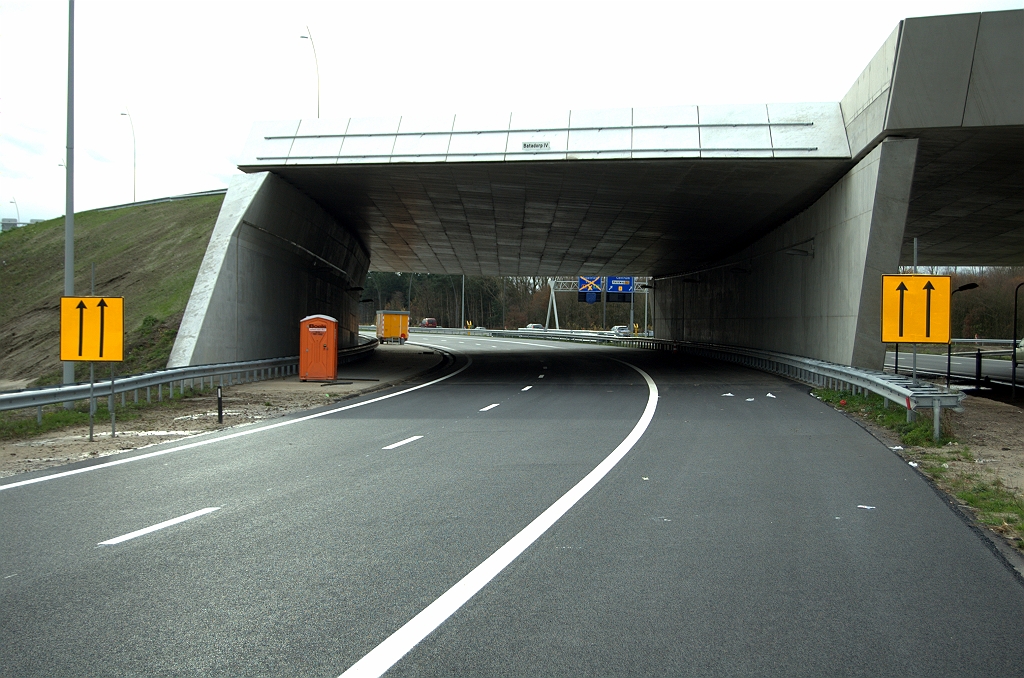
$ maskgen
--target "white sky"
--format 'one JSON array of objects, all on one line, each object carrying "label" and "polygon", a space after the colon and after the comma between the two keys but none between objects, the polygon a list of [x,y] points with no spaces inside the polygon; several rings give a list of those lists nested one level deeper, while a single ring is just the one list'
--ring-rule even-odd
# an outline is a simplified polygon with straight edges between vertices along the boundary
[{"label": "white sky", "polygon": [[[1022,1],[981,0],[786,2],[357,2],[77,1],[75,24],[75,212],[132,201],[132,135],[125,109],[131,112],[137,140],[137,200],[226,187],[253,121],[316,117],[316,71],[305,25],[312,31],[320,63],[321,117],[477,109],[594,108],[687,104],[839,101],[902,17],[1020,8]],[[67,69],[67,2],[0,2],[0,216],[22,218],[52,218],[64,214]]]}]

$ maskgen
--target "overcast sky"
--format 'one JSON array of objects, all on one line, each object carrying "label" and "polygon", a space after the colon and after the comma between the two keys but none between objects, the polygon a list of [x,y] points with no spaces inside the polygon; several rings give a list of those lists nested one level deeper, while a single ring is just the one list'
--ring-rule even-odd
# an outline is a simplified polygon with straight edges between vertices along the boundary
[{"label": "overcast sky", "polygon": [[[322,118],[425,111],[456,112],[469,109],[590,108],[691,104],[838,101],[902,17],[1019,8],[1022,0],[955,0],[864,2],[470,2],[187,2],[78,0],[75,21],[75,212],[132,201],[132,131],[124,111],[130,111],[137,143],[137,200],[226,187],[253,120],[316,118],[316,71],[310,41],[299,38],[310,27],[319,59]],[[0,2],[0,217],[16,217],[15,199],[22,221],[64,214],[66,123],[68,3],[34,0],[30,2]]]}]

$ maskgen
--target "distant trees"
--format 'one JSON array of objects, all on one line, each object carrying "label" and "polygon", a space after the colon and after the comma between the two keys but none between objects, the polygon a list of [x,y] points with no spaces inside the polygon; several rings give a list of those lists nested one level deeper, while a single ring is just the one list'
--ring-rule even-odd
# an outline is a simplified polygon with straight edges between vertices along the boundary
[{"label": "distant trees", "polygon": [[[1018,267],[959,267],[947,272],[951,277],[951,285],[954,290],[964,284],[974,282],[979,284],[978,288],[953,295],[951,309],[952,335],[959,338],[978,338],[1009,339],[1012,335],[1014,288],[1024,280],[1024,266]],[[1024,287],[1019,297],[1017,338],[1021,337],[1024,332]]]},{"label": "distant trees", "polygon": [[[373,323],[376,310],[410,310],[411,322],[415,324],[425,317],[435,317],[441,327],[459,327],[462,302],[462,275],[372,272],[367,277],[362,298],[369,301],[360,305],[360,323],[367,324]],[[485,327],[494,329],[522,327],[529,323],[544,323],[550,294],[546,277],[507,277],[465,276],[465,319],[476,327]],[[557,294],[560,325],[564,328],[581,329],[600,329],[602,325],[602,304],[578,303],[576,292]],[[612,303],[607,305],[607,326],[628,324],[629,304]],[[642,325],[644,321],[643,295],[637,295],[635,303],[635,321]]]}]

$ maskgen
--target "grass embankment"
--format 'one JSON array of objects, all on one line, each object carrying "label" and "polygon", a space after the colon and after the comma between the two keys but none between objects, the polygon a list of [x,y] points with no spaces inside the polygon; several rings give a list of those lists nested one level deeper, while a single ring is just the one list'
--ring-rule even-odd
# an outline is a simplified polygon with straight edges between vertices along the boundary
[{"label": "grass embankment", "polygon": [[987,479],[972,469],[975,459],[970,449],[953,438],[946,422],[942,422],[940,441],[933,441],[931,410],[908,424],[905,409],[897,407],[886,408],[884,399],[875,395],[861,395],[826,389],[818,389],[813,392],[815,396],[840,410],[853,414],[897,433],[904,447],[899,453],[905,459],[914,465],[945,492],[956,497],[972,509],[979,522],[990,527],[1007,538],[1020,550],[1024,551],[1024,498],[1016,494],[997,478]]},{"label": "grass embankment", "polygon": [[[125,297],[125,362],[115,364],[116,374],[122,376],[164,368],[224,197],[210,196],[110,210],[97,210],[75,214],[75,293],[81,295],[90,294],[92,267],[95,263],[95,295]],[[64,221],[62,217],[2,233],[0,242],[0,380],[23,381],[36,386],[60,383],[63,375],[59,355],[60,298],[64,288]],[[35,409],[0,413],[0,438],[22,437],[89,421],[85,405],[68,411],[59,406],[44,408],[44,426],[37,426]],[[76,381],[89,381],[89,363],[76,364]],[[110,378],[110,364],[96,363],[96,380]],[[130,417],[132,404],[122,413],[119,405],[117,417]],[[109,420],[109,412],[97,416],[97,421]]]},{"label": "grass embankment", "polygon": [[[224,196],[212,196],[111,210],[95,210],[75,215],[75,293],[82,296],[90,293],[92,267],[95,263],[95,294],[125,297],[125,362],[116,366],[118,374],[129,374],[164,367]],[[59,304],[64,288],[64,217],[5,232],[0,237],[0,288],[3,300],[0,306],[0,380],[28,380],[35,385],[60,382],[61,366],[59,359]],[[88,380],[88,364],[78,364],[76,379]],[[98,376],[110,373],[108,367],[97,365]]]}]

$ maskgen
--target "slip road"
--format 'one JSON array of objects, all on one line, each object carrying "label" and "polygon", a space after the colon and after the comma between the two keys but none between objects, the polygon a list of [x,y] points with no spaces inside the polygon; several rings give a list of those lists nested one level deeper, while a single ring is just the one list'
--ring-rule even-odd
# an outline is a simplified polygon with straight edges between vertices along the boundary
[{"label": "slip road", "polygon": [[856,424],[807,395],[807,388],[743,368],[643,352],[542,342],[431,337],[428,343],[459,352],[447,378],[413,391],[409,385],[318,410],[323,416],[195,445],[60,477],[61,469],[0,480],[0,675],[139,675],[479,675],[1011,675],[1019,673],[1024,633],[1024,587],[915,472]]}]

